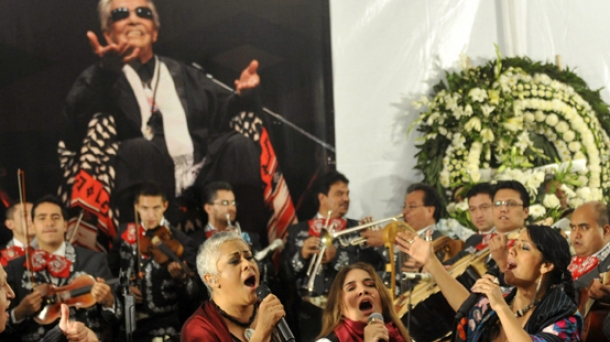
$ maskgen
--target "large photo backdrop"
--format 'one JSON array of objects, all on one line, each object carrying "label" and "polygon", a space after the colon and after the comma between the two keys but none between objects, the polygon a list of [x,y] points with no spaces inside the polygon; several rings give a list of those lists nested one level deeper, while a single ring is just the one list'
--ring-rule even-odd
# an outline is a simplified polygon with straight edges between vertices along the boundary
[{"label": "large photo backdrop", "polygon": [[[251,59],[259,60],[263,106],[292,124],[270,114],[262,114],[299,217],[308,219],[315,210],[308,191],[312,179],[334,162],[334,133],[328,1],[301,1],[281,2],[264,0],[248,1],[177,1],[157,0],[157,6],[161,23],[159,39],[154,52],[188,63],[196,63],[221,82],[231,85]],[[28,199],[33,200],[46,193],[56,193],[61,176],[57,156],[57,142],[61,124],[61,113],[67,93],[79,74],[96,60],[86,36],[87,30],[93,30],[102,41],[96,0],[48,2],[10,0],[0,3],[0,123],[0,186],[12,200],[17,199],[16,169],[21,168],[26,171]]]}]

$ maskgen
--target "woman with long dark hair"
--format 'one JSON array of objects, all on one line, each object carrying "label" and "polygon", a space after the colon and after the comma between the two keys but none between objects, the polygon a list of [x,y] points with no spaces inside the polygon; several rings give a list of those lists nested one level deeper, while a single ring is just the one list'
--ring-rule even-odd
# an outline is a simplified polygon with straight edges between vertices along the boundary
[{"label": "woman with long dark hair", "polygon": [[[518,235],[508,254],[506,269],[502,270],[505,282],[514,288],[505,290],[501,289],[496,278],[488,274],[479,279],[472,288],[472,292],[481,293],[482,298],[459,323],[457,331],[457,341],[505,341],[509,342],[524,341],[558,341],[579,341],[582,328],[582,319],[573,300],[573,287],[571,274],[567,268],[571,258],[567,241],[555,230],[546,226],[529,226]],[[438,260],[434,257],[430,243],[423,240],[416,236],[407,234],[399,234],[397,241],[400,249],[406,252],[430,269],[438,269]],[[468,290],[456,281],[454,299],[448,301],[456,311],[468,296]],[[446,281],[448,279],[434,276],[437,281]]]},{"label": "woman with long dark hair", "polygon": [[[337,275],[330,288],[327,305],[323,314],[323,323],[322,330],[319,336],[318,342],[343,342],[354,341],[375,342],[379,341],[398,342],[409,342],[410,338],[406,329],[396,314],[392,301],[386,288],[372,266],[362,262],[359,262],[342,268]],[[384,320],[371,318],[373,313],[381,314]]]}]

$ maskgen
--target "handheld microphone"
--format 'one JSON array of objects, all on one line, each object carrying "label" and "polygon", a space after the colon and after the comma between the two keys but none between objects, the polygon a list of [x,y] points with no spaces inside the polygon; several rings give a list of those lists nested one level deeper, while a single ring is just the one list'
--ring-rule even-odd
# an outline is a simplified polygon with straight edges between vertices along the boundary
[{"label": "handheld microphone", "polygon": [[[465,317],[474,306],[481,298],[482,294],[478,293],[471,293],[467,299],[463,303],[457,311],[456,313],[455,320],[458,321]],[[500,271],[498,266],[499,265],[495,264],[490,267],[486,273],[492,275],[496,278],[500,276]]]},{"label": "handheld microphone", "polygon": [[433,282],[434,280],[433,276],[429,273],[420,273],[406,272],[402,272],[402,280],[416,280],[424,282]]},{"label": "handheld microphone", "polygon": [[[384,319],[382,314],[376,312],[372,312],[368,319],[368,324],[369,324],[376,320],[382,322],[380,323],[384,324]],[[379,340],[379,342],[387,342],[384,340]]]},{"label": "handheld microphone", "polygon": [[[278,332],[282,341],[287,342],[295,341],[295,338],[290,329],[284,317],[282,317],[276,325],[277,332]],[[256,292],[258,297],[261,301],[268,296],[271,292],[268,286],[264,284],[258,286]]]},{"label": "handheld microphone", "polygon": [[268,253],[284,246],[284,243],[282,239],[276,239],[269,245],[265,248],[255,254],[254,258],[258,261],[260,261],[266,257]]}]

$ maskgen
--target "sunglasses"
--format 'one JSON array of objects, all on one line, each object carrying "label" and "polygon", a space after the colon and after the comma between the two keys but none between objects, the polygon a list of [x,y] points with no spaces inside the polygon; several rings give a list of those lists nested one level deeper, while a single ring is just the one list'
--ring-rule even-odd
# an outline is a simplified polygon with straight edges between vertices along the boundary
[{"label": "sunglasses", "polygon": [[[116,22],[128,18],[130,13],[129,9],[125,7],[115,8],[111,13],[111,22]],[[147,7],[137,7],[135,10],[136,15],[141,18],[146,19],[153,20],[153,13],[151,9]]]}]

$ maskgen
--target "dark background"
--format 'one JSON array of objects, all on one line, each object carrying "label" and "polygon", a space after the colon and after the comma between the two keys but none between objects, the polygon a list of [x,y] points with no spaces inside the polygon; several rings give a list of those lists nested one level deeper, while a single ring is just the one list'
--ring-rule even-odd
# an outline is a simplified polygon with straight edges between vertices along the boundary
[{"label": "dark background", "polygon": [[[333,115],[329,9],[328,0],[156,0],[161,23],[159,39],[155,47],[155,53],[190,63],[196,62],[221,81],[231,85],[251,59],[259,60],[263,105],[334,147],[334,119]],[[71,86],[79,74],[96,60],[90,49],[86,32],[92,29],[103,42],[99,25],[96,0],[1,0],[0,5],[0,187],[14,200],[18,199],[16,171],[20,167],[26,171],[27,197],[31,201],[47,193],[56,193],[61,176],[56,150],[64,100]],[[311,194],[307,190],[315,176],[334,163],[336,155],[265,113],[266,124],[300,219],[310,218],[316,210]]]}]

